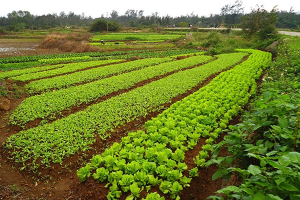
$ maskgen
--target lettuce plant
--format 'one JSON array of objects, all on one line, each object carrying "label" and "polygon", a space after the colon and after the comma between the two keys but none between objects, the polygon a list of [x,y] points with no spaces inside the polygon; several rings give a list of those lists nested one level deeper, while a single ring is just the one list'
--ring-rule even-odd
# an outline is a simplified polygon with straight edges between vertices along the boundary
[{"label": "lettuce plant", "polygon": [[183,189],[182,185],[178,182],[176,181],[175,181],[170,188],[170,197],[171,199],[175,199],[176,197],[176,200],[181,198],[178,196],[179,194]]},{"label": "lettuce plant", "polygon": [[130,188],[130,186],[134,181],[134,176],[130,174],[125,174],[123,175],[121,180],[119,180],[119,184],[124,192],[128,192]]},{"label": "lettuce plant", "polygon": [[198,177],[199,176],[198,172],[198,168],[196,167],[195,167],[190,170],[189,171],[189,177]]},{"label": "lettuce plant", "polygon": [[88,164],[86,166],[81,168],[78,170],[77,171],[77,175],[81,182],[85,181],[86,179],[90,177],[91,173],[91,168],[90,166],[92,165]]},{"label": "lettuce plant", "polygon": [[109,173],[110,172],[106,169],[102,167],[100,168],[99,168],[95,171],[97,172],[93,174],[94,179],[99,181],[101,182],[105,182],[103,181],[107,180]]},{"label": "lettuce plant", "polygon": [[159,189],[165,194],[169,193],[170,189],[170,188],[172,185],[172,183],[168,181],[162,181],[160,184]]},{"label": "lettuce plant", "polygon": [[153,192],[155,193],[151,193],[147,194],[146,198],[141,199],[143,200],[165,200],[165,198],[160,196],[157,192]]}]

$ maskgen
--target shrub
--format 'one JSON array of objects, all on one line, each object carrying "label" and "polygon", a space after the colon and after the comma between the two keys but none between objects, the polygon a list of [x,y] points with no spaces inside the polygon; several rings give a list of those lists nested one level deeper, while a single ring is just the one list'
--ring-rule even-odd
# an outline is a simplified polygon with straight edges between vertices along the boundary
[{"label": "shrub", "polygon": [[120,30],[121,28],[120,24],[117,22],[109,21],[102,19],[98,19],[94,21],[91,25],[89,29],[89,32],[100,32],[107,31],[107,30],[112,32],[116,32]]},{"label": "shrub", "polygon": [[251,13],[243,16],[241,19],[241,23],[242,33],[243,33],[245,37],[256,37],[262,40],[274,38],[277,36],[276,26],[275,25],[277,21],[278,16],[277,15],[277,10],[275,6],[270,12],[269,12],[263,8],[263,6],[259,7],[255,8],[257,9],[252,9]]}]

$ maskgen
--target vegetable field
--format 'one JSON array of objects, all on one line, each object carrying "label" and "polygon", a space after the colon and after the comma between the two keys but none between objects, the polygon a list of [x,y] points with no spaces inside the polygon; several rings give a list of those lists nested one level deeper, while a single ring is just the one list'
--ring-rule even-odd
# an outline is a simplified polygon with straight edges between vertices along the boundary
[{"label": "vegetable field", "polygon": [[182,37],[182,35],[174,34],[165,34],[145,33],[111,33],[107,34],[94,35],[90,43],[92,45],[97,46],[100,48],[129,48],[133,46],[139,45],[143,45],[144,48],[151,47],[159,46],[170,47],[173,45],[171,42],[177,40]]},{"label": "vegetable field", "polygon": [[[10,173],[15,173],[16,178],[25,180],[15,187],[29,187],[21,193],[26,194],[28,198],[63,199],[124,199],[128,200],[139,199],[204,199],[220,188],[222,184],[211,181],[211,177],[217,169],[214,167],[206,168],[213,151],[213,145],[221,141],[224,131],[236,116],[240,114],[257,91],[257,82],[270,64],[272,57],[270,53],[251,49],[238,49],[233,53],[210,56],[201,51],[193,50],[167,49],[165,50],[141,50],[104,53],[86,53],[4,58],[0,60],[0,84],[16,88],[22,88],[24,94],[12,104],[8,111],[1,111],[1,164],[13,171],[0,171],[0,180]],[[107,36],[106,40],[134,40],[160,41],[178,38],[178,35],[164,35],[159,38],[155,35],[135,34],[129,37],[120,33],[93,37],[93,41],[98,41]],[[206,177],[205,181],[217,187],[205,194],[205,187],[195,193],[190,192],[189,188],[195,189],[201,183],[201,178]],[[3,88],[1,95],[6,96],[10,94]],[[202,197],[192,196],[203,192]],[[35,195],[30,197],[32,190]]]},{"label": "vegetable field", "polygon": [[167,40],[176,39],[182,36],[180,35],[167,34],[163,35],[159,34],[143,33],[112,33],[108,34],[102,35],[97,35],[93,37],[92,41],[94,42],[103,40],[108,41],[124,41],[128,40],[133,41],[133,40],[138,41],[157,42],[159,42]]}]

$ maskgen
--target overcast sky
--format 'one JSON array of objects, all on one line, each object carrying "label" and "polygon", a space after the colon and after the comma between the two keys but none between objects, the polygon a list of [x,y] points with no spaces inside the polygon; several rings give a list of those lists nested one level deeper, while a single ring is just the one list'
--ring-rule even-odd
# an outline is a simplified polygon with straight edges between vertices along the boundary
[{"label": "overcast sky", "polygon": [[[36,15],[51,14],[55,13],[59,14],[62,10],[67,14],[71,11],[76,14],[80,14],[84,13],[85,16],[90,16],[94,18],[100,17],[102,14],[106,17],[107,13],[110,14],[112,10],[116,10],[119,15],[123,15],[127,9],[144,10],[144,15],[150,15],[157,11],[159,16],[169,15],[173,17],[194,13],[195,15],[204,16],[208,16],[211,14],[219,14],[223,6],[227,4],[234,4],[235,0],[148,0],[144,1],[140,0],[78,0],[49,0],[45,1],[41,0],[5,0],[7,1],[2,0],[0,8],[0,16],[6,16],[14,10],[17,11],[21,10],[24,11],[29,11],[31,14]],[[292,6],[296,12],[300,12],[300,0],[243,0],[243,6],[246,12],[250,12],[251,8],[255,8],[257,4],[262,5],[268,10],[271,10],[274,6],[278,5],[279,10],[289,11]]]}]

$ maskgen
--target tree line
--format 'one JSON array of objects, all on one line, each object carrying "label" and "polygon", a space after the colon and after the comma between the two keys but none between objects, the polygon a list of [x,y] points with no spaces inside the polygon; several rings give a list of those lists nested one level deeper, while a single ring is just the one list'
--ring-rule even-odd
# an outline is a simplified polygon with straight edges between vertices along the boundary
[{"label": "tree line", "polygon": [[[93,18],[90,16],[85,16],[84,13],[80,14],[76,14],[73,12],[66,13],[62,11],[58,14],[54,13],[45,15],[33,15],[27,11],[13,11],[5,17],[0,17],[0,29],[11,31],[21,31],[25,29],[47,29],[57,27],[65,27],[78,26],[76,27],[90,26],[95,21],[101,19],[119,23],[122,27],[136,27],[140,28],[147,27],[155,27],[159,26],[166,27],[170,27],[186,25],[191,25],[194,27],[201,27],[205,28],[210,27],[218,27],[222,25],[228,28],[239,27],[241,22],[241,18],[245,15],[242,1],[238,0],[233,4],[227,4],[223,6],[219,14],[212,14],[207,17],[197,15],[193,13],[177,17],[172,17],[168,15],[164,16],[160,16],[157,12],[150,14],[152,15],[145,16],[143,10],[137,10],[129,9],[121,16],[115,9],[107,16],[102,15],[98,18]],[[300,13],[295,12],[292,8],[288,11],[276,11],[277,17],[276,28],[286,28],[297,29],[300,25]]]},{"label": "tree line", "polygon": [[39,15],[33,15],[29,12],[20,10],[18,11],[13,11],[7,14],[7,17],[0,17],[0,27],[5,30],[10,31],[21,31],[25,29],[47,29],[56,27],[77,26],[89,26],[93,19],[93,18],[89,16],[85,16],[84,13],[80,15],[73,13],[75,12],[70,12],[67,14],[63,11],[59,14],[53,13],[55,14]]}]

